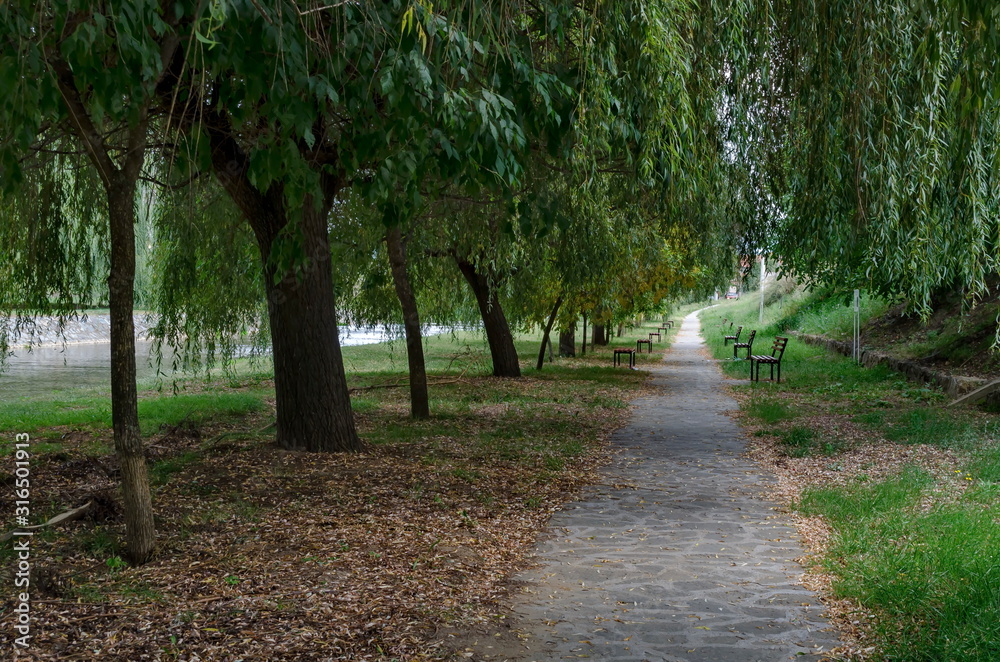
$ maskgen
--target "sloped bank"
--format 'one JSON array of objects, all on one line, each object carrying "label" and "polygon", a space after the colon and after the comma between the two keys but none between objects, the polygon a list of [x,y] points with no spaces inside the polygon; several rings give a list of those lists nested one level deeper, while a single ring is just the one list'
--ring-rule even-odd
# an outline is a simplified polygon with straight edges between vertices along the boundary
[{"label": "sloped bank", "polygon": [[[937,385],[951,397],[957,397],[971,392],[985,384],[987,380],[981,378],[956,375],[931,369],[914,361],[903,359],[875,350],[862,348],[860,360],[865,367],[883,365],[902,374],[912,381]],[[832,339],[824,336],[793,332],[797,338],[809,344],[821,346],[847,356],[853,356],[853,343]]]},{"label": "sloped bank", "polygon": [[[55,346],[67,344],[96,343],[110,342],[110,315],[106,313],[83,313],[79,315],[65,320],[61,326],[58,317],[36,317],[31,324],[14,331],[10,341],[11,347],[28,346]],[[150,328],[155,324],[155,320],[149,313],[138,312],[134,314],[135,333],[138,340],[147,340]]]}]

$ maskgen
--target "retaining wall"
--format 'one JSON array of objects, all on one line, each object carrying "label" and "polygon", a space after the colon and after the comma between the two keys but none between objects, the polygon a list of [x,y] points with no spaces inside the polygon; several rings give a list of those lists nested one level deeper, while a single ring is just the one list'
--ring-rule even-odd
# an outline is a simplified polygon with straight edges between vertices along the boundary
[{"label": "retaining wall", "polygon": [[[958,376],[945,372],[931,369],[912,361],[892,356],[883,352],[861,348],[861,364],[867,367],[878,365],[884,365],[902,374],[912,381],[937,385],[952,397],[956,397],[972,391],[985,384],[987,380],[981,378]],[[848,356],[853,355],[853,345],[849,342],[836,340],[822,336],[799,333],[795,333],[797,338],[809,344],[823,346],[830,350]]]},{"label": "retaining wall", "polygon": [[[92,313],[75,319],[67,320],[60,331],[58,317],[38,317],[33,320],[34,324],[24,326],[18,331],[12,334],[10,341],[12,347],[31,345],[53,345],[110,342],[110,316],[105,313]],[[156,322],[146,313],[135,313],[134,318],[136,339],[146,339],[149,330]]]}]

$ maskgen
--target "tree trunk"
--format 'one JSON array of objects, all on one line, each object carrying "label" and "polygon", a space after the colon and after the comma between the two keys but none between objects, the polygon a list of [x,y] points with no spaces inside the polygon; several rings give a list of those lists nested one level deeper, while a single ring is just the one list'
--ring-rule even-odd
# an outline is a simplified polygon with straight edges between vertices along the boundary
[{"label": "tree trunk", "polygon": [[409,282],[406,266],[406,248],[399,227],[388,230],[386,237],[387,250],[395,288],[403,314],[409,372],[411,415],[414,419],[429,419],[429,398],[417,302]]},{"label": "tree trunk", "polygon": [[[278,238],[291,221],[288,216],[283,187],[276,183],[263,193],[247,179],[247,157],[217,113],[207,113],[205,124],[211,143],[213,168],[221,184],[241,211],[254,233],[262,259],[272,344],[276,401],[276,437],[279,445],[290,450],[341,452],[360,451],[364,446],[356,432],[339,341],[331,269],[327,220],[338,185],[332,175],[324,173],[321,178],[324,199],[320,202],[307,196],[295,232]],[[306,257],[295,265],[276,265],[275,241],[293,241],[301,239],[302,244],[286,254],[301,251]]]},{"label": "tree trunk", "polygon": [[586,352],[587,340],[587,318],[586,314],[582,314],[582,322],[583,326],[582,330],[581,353],[581,357],[585,356]]},{"label": "tree trunk", "polygon": [[563,357],[575,357],[575,336],[576,324],[574,320],[573,324],[570,328],[560,331],[559,340],[559,355]]},{"label": "tree trunk", "polygon": [[544,331],[543,338],[537,361],[536,369],[541,370],[543,366],[546,348],[548,346],[551,348],[550,334],[557,314],[562,302],[561,294],[557,299],[551,313]]},{"label": "tree trunk", "polygon": [[617,337],[619,338],[623,336],[624,328],[625,327],[624,323],[620,323],[617,328]]},{"label": "tree trunk", "polygon": [[493,362],[493,375],[500,377],[521,377],[518,358],[508,323],[498,300],[486,277],[478,271],[472,264],[465,260],[457,259],[460,270],[474,292],[483,320]]},{"label": "tree trunk", "polygon": [[606,325],[594,323],[592,326],[592,346],[607,345],[608,343],[608,339],[606,333]]},{"label": "tree trunk", "polygon": [[355,428],[339,339],[329,258],[330,254],[325,214],[306,205],[301,218],[300,227],[308,262],[300,268],[285,271],[279,278],[270,252],[277,235],[258,238],[263,259],[275,378],[277,442],[282,448],[315,452],[354,452],[364,448]]},{"label": "tree trunk", "polygon": [[109,293],[111,360],[111,399],[114,447],[120,464],[127,558],[134,565],[142,564],[150,559],[155,549],[155,528],[144,448],[141,436],[137,406],[134,317],[135,237],[134,229],[136,181],[116,173],[108,190],[110,233],[110,260]]}]

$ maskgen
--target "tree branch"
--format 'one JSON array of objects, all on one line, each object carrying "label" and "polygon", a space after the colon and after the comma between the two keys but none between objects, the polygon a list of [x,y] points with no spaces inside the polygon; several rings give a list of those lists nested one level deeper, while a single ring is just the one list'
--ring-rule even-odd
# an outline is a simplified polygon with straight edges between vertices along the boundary
[{"label": "tree branch", "polygon": [[105,186],[109,189],[118,170],[111,159],[82,101],[71,70],[65,61],[57,56],[48,60],[54,72],[60,93],[66,105],[72,126],[83,143]]}]

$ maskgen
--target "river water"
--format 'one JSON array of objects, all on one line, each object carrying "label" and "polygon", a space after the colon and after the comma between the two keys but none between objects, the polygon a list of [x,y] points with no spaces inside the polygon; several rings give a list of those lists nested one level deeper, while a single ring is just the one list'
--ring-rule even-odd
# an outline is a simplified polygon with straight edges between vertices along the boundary
[{"label": "river water", "polygon": [[[72,344],[37,346],[30,350],[17,349],[0,375],[0,400],[57,394],[61,391],[83,388],[110,388],[110,344],[106,342]],[[151,384],[157,377],[151,341],[140,341],[136,343],[137,357],[137,381],[141,384]],[[383,342],[389,339],[381,329],[341,329],[341,346],[371,344]],[[165,355],[162,365],[161,379],[168,380],[186,375],[182,372],[170,372],[170,362]],[[444,329],[432,328],[425,331],[429,335],[444,332]]]}]

